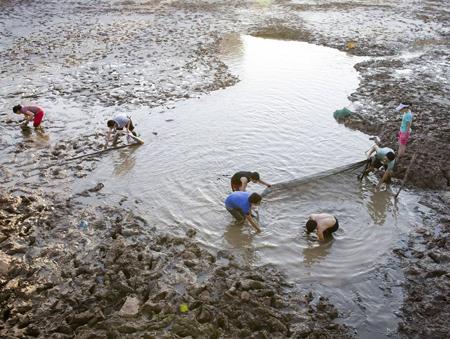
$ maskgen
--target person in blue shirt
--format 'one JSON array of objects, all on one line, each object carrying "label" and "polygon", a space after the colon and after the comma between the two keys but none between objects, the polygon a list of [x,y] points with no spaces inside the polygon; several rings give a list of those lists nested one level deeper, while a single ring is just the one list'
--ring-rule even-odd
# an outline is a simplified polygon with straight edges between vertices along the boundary
[{"label": "person in blue shirt", "polygon": [[262,232],[253,218],[251,214],[251,208],[256,205],[260,204],[262,198],[259,194],[255,193],[251,193],[243,191],[237,191],[232,193],[226,198],[225,202],[225,206],[228,211],[234,218],[240,222],[242,222],[246,219],[250,224],[257,232]]},{"label": "person in blue shirt", "polygon": [[385,172],[384,174],[377,184],[376,189],[378,190],[383,182],[387,184],[392,176],[394,169],[396,156],[394,151],[388,147],[378,147],[376,144],[368,155],[370,159],[369,165],[366,170],[364,174],[365,175],[384,166]]},{"label": "person in blue shirt", "polygon": [[412,130],[411,128],[413,117],[410,109],[412,104],[404,102],[400,104],[396,109],[397,112],[403,113],[403,115],[398,136],[399,145],[398,156],[400,157],[404,155],[406,151],[406,146],[408,142]]}]

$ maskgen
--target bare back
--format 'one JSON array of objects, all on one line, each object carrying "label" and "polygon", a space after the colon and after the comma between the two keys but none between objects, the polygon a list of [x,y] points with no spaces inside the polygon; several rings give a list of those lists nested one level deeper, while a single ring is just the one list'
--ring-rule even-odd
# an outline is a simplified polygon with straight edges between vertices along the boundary
[{"label": "bare back", "polygon": [[333,227],[336,223],[336,219],[333,215],[325,213],[320,213],[322,214],[311,214],[311,219],[317,222],[317,231],[322,233],[329,228]]}]

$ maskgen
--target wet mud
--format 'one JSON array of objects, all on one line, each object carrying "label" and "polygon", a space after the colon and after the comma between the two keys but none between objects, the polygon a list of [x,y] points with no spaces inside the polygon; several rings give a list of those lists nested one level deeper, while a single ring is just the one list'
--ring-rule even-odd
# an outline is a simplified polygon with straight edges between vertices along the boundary
[{"label": "wet mud", "polygon": [[[88,207],[78,200],[81,195],[65,197],[21,191],[15,191],[1,195],[0,272],[1,337],[5,338],[28,337],[62,338],[129,337],[159,338],[164,337],[252,337],[256,338],[293,337],[351,337],[349,328],[333,323],[339,313],[325,298],[316,296],[311,292],[301,295],[293,292],[283,276],[270,266],[257,269],[239,266],[231,253],[223,251],[213,255],[197,245],[193,228],[188,230],[185,237],[177,237],[159,232],[140,217],[113,207]],[[90,194],[99,194],[103,186],[99,184],[89,190]],[[78,223],[82,216],[84,224]]]},{"label": "wet mud", "polygon": [[406,279],[404,286],[406,296],[402,308],[402,320],[399,325],[399,333],[407,337],[432,338],[443,338],[448,336],[449,328],[447,319],[450,315],[449,293],[450,287],[450,272],[448,268],[450,260],[450,215],[448,207],[450,203],[450,197],[449,192],[435,194],[430,193],[425,195],[421,203],[430,208],[431,213],[425,214],[423,225],[417,226],[412,233],[408,242],[407,247],[394,249],[394,254],[401,259]]},{"label": "wet mud", "polygon": [[[393,110],[400,101],[412,101],[414,114],[413,133],[405,158],[399,162],[395,177],[402,178],[413,154],[417,153],[417,160],[412,166],[407,185],[425,190],[422,203],[431,209],[424,217],[423,225],[415,226],[407,244],[392,253],[399,257],[406,277],[404,284],[405,296],[398,336],[437,338],[445,337],[449,330],[448,278],[450,201],[447,192],[450,184],[449,65],[450,14],[442,1],[404,1],[398,4],[386,1],[309,1],[115,1],[75,2],[10,0],[0,2],[0,84],[2,164],[0,171],[2,190],[0,198],[0,336],[5,337],[148,337],[247,337],[262,338],[287,337],[306,338],[351,336],[349,329],[334,322],[339,313],[324,297],[294,294],[281,274],[271,267],[257,269],[238,265],[230,253],[211,254],[198,246],[192,229],[185,238],[162,234],[151,223],[118,206],[102,206],[101,184],[68,194],[52,193],[56,187],[64,191],[95,168],[98,158],[64,162],[66,158],[101,150],[104,136],[79,130],[73,137],[65,135],[52,144],[27,137],[31,132],[24,131],[21,141],[6,136],[17,128],[8,112],[18,102],[44,102],[57,107],[58,100],[81,103],[86,110],[96,105],[132,107],[170,107],[175,102],[235,84],[239,80],[217,56],[219,41],[229,33],[241,33],[264,37],[299,40],[330,46],[357,55],[374,57],[356,66],[361,76],[360,86],[351,96],[356,112],[343,123],[349,127],[380,136],[383,144],[397,149],[396,134],[402,117]],[[46,120],[46,130],[55,134],[66,116],[55,108],[55,114],[63,117]],[[100,111],[92,115],[99,120],[105,118]],[[187,304],[188,312],[179,311],[182,304]]]}]

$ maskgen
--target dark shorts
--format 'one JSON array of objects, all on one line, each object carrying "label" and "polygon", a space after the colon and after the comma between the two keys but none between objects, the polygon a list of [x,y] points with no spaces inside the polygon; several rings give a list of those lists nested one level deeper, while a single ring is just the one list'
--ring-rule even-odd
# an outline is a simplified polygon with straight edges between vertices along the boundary
[{"label": "dark shorts", "polygon": [[324,237],[330,237],[332,234],[333,233],[338,230],[339,227],[339,223],[336,217],[335,216],[336,221],[334,225],[330,228],[326,229],[323,233]]},{"label": "dark shorts", "polygon": [[387,165],[383,164],[375,155],[373,158],[372,156],[371,162],[371,166],[377,169],[381,168],[379,167],[384,167],[385,171],[387,169]]},{"label": "dark shorts", "polygon": [[245,218],[245,216],[241,209],[237,208],[230,208],[226,207],[227,211],[238,221],[243,221]]},{"label": "dark shorts", "polygon": [[239,191],[242,184],[241,183],[239,184],[233,183],[232,181],[231,186],[233,192],[235,191]]},{"label": "dark shorts", "polygon": [[[135,130],[133,129],[135,128],[131,119],[128,120],[130,120],[130,124],[129,129],[131,131]],[[117,130],[122,130],[125,128],[117,128]]]}]

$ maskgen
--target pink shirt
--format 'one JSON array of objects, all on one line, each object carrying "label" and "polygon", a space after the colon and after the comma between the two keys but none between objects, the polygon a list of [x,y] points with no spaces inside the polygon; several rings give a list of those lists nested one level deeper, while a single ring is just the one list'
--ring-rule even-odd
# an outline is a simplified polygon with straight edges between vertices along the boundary
[{"label": "pink shirt", "polygon": [[40,112],[43,112],[43,109],[38,106],[23,106],[20,111],[22,112],[20,113],[26,113],[28,111],[32,112],[35,115]]}]

